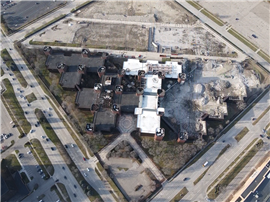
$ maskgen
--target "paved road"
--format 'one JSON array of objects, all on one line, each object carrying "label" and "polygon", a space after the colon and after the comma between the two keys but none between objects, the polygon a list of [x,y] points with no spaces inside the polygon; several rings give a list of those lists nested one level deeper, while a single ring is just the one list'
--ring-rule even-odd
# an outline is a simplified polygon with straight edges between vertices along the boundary
[{"label": "paved road", "polygon": [[[206,196],[206,191],[208,187],[219,175],[243,150],[255,138],[260,138],[259,135],[264,127],[270,122],[270,112],[268,112],[254,127],[251,122],[252,117],[258,117],[270,104],[270,99],[269,94],[267,94],[239,121],[238,121],[236,125],[221,138],[216,143],[211,149],[207,152],[195,163],[191,166],[186,169],[181,173],[172,181],[164,185],[163,189],[152,201],[158,202],[171,200],[184,186],[190,191],[183,199],[183,201],[204,201]],[[193,183],[207,168],[203,167],[202,166],[205,161],[209,161],[209,165],[210,165],[213,164],[202,180],[194,186]],[[242,140],[238,144],[234,138],[244,127],[248,127],[249,131]],[[213,163],[216,158],[220,152],[227,144],[231,145],[230,147],[214,164]],[[187,177],[187,178],[191,178],[187,181],[182,180]],[[226,140],[223,144],[222,140]],[[258,161],[260,160],[258,157]]]},{"label": "paved road", "polygon": [[[37,98],[37,102],[38,108],[47,111],[46,116],[52,127],[62,143],[63,144],[75,144],[75,142],[62,122],[56,113],[53,111],[48,112],[48,108],[53,108],[50,104],[47,99],[40,99],[46,96],[42,89],[38,84],[36,80],[16,50],[13,48],[12,43],[8,38],[2,38],[2,46],[8,49],[10,54],[17,66],[23,66],[23,69],[19,69],[26,80],[27,83],[33,85],[32,91]],[[89,175],[85,178],[101,196],[104,201],[115,201],[111,195],[105,185],[100,179],[92,168]],[[83,155],[81,151],[78,147],[66,149],[71,157],[78,168],[82,173],[86,171],[88,167],[96,167],[96,158],[90,158],[88,162],[83,162]],[[46,152],[48,151],[48,154],[51,154],[51,161],[54,165],[55,160],[56,166],[64,165],[64,162],[58,163],[62,160],[58,156],[57,151],[52,152],[49,145],[44,145]],[[31,110],[26,117],[31,124],[33,126],[37,121],[34,111],[35,107],[31,104]],[[42,129],[38,128],[32,128],[37,131],[29,136],[40,138],[41,135],[46,135]],[[26,105],[25,101],[19,100],[23,109],[25,110]],[[14,86],[19,84],[16,80],[12,81],[14,89],[21,86]],[[68,189],[68,192],[74,193],[74,189],[72,185],[71,190]],[[80,196],[86,200],[88,199],[84,193]],[[60,169],[59,172],[60,173],[56,172],[56,176],[64,171]],[[73,177],[71,172],[69,178],[72,179]],[[15,91],[17,97],[20,95]],[[49,112],[52,116],[48,116]],[[39,134],[36,137],[35,134]],[[79,200],[78,196],[76,200]],[[12,49],[10,52],[10,48]]]},{"label": "paved road", "polygon": [[270,64],[252,50],[236,38],[232,35],[226,31],[226,25],[222,26],[220,26],[218,25],[191,5],[185,1],[180,0],[176,0],[177,4],[178,3],[188,10],[196,16],[203,22],[206,23],[220,34],[223,36],[238,47],[242,49],[245,53],[251,57],[256,60],[265,68],[269,71],[270,71]]},{"label": "paved road", "polygon": [[[67,189],[69,193],[77,193],[78,195],[76,199],[73,195],[74,194],[70,194],[70,198],[74,201],[76,200],[85,201],[89,201],[83,191],[79,188],[75,189],[73,185],[75,184],[78,187],[80,187],[78,183],[72,174],[69,169],[65,169],[64,173],[62,167],[68,168],[65,162],[60,154],[57,150],[53,151],[52,152],[51,148],[56,146],[50,141],[48,142],[40,136],[46,136],[46,134],[41,126],[35,128],[35,125],[38,121],[34,111],[37,108],[42,109],[44,108],[42,100],[37,100],[31,103],[30,107],[27,106],[27,100],[19,97],[22,93],[20,93],[16,88],[24,89],[17,80],[10,80],[12,84],[14,91],[15,95],[21,106],[24,112],[29,112],[25,116],[28,121],[31,125],[34,132],[27,135],[27,138],[30,139],[36,138],[40,141],[54,168],[54,172],[53,177],[54,181],[58,179],[61,182],[65,184]],[[69,183],[66,183],[66,179],[63,179],[66,175]],[[26,165],[33,167],[37,164],[33,165]],[[40,95],[36,97],[40,99]],[[6,72],[8,70],[3,70]],[[24,138],[21,139],[24,140]]]},{"label": "paved road", "polygon": [[50,21],[63,14],[69,14],[72,9],[81,4],[82,4],[82,1],[79,0],[76,0],[69,2],[67,5],[60,9],[59,9],[38,21],[28,26],[16,33],[10,36],[10,39],[13,41],[23,39],[25,35],[34,29],[35,29]]}]

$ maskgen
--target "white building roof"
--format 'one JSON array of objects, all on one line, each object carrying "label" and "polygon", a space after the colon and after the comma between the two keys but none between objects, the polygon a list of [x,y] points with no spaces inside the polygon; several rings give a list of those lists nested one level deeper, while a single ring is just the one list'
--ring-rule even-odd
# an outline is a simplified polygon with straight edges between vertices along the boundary
[{"label": "white building roof", "polygon": [[140,70],[144,70],[146,73],[151,72],[151,68],[150,67],[152,66],[156,68],[161,71],[164,71],[165,73],[165,78],[178,78],[178,74],[181,73],[182,73],[182,65],[179,65],[178,62],[174,62],[168,61],[167,60],[165,64],[159,64],[159,62],[157,61],[151,60],[147,60],[147,62],[146,63],[142,63],[137,59],[128,59],[128,61],[125,61],[123,67],[124,70],[126,70],[126,75],[138,75],[138,71]]},{"label": "white building roof", "polygon": [[155,93],[156,94],[158,89],[161,89],[162,84],[162,80],[157,76],[159,75],[152,75],[146,74],[148,75],[145,75],[146,82],[144,92],[153,93]]},{"label": "white building roof", "polygon": [[160,126],[160,116],[157,116],[156,111],[156,110],[143,109],[141,114],[137,116],[137,127],[140,128],[142,133],[144,133],[155,134],[156,130],[156,128],[159,128]]}]

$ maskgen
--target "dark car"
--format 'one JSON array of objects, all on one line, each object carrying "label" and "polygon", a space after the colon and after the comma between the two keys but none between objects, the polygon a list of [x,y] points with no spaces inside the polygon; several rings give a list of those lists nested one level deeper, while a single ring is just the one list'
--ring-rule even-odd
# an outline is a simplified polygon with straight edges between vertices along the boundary
[{"label": "dark car", "polygon": [[46,138],[46,141],[49,141],[49,138]]},{"label": "dark car", "polygon": [[75,198],[76,196],[75,192],[74,194],[73,194]]},{"label": "dark car", "polygon": [[252,37],[257,38],[259,38],[254,34],[252,34]]},{"label": "dark car", "polygon": [[29,86],[32,88],[35,86],[31,85]]},{"label": "dark car", "polygon": [[27,106],[30,107],[31,106],[28,102]]},{"label": "dark car", "polygon": [[59,179],[58,179],[56,180],[55,181],[55,182],[59,182]]},{"label": "dark car", "polygon": [[42,97],[40,98],[43,100],[46,98]]},{"label": "dark car", "polygon": [[36,125],[35,123],[35,127],[38,127],[37,123]]},{"label": "dark car", "polygon": [[76,184],[75,186],[74,184],[74,188],[77,188]]},{"label": "dark car", "polygon": [[25,110],[25,114],[28,114],[27,110],[26,112]]},{"label": "dark car", "polygon": [[264,137],[261,133],[260,137],[263,138]]},{"label": "dark car", "polygon": [[190,178],[184,178],[183,181],[186,181]]},{"label": "dark car", "polygon": [[63,170],[65,170],[65,167],[62,167]]},{"label": "dark car", "polygon": [[270,136],[267,136],[267,139],[270,139]]},{"label": "dark car", "polygon": [[239,20],[239,18],[236,18],[236,20]]},{"label": "dark car", "polygon": [[65,177],[64,175],[64,179],[67,179],[66,175]]},{"label": "dark car", "polygon": [[23,69],[22,65],[21,68],[22,69]]},{"label": "dark car", "polygon": [[87,158],[83,157],[83,160],[86,161],[86,159]]},{"label": "dark car", "polygon": [[68,148],[68,145],[65,145],[65,148]]},{"label": "dark car", "polygon": [[51,147],[51,150],[54,151],[55,150],[54,147]]},{"label": "dark car", "polygon": [[12,128],[15,128],[16,126],[17,125],[13,125]]}]

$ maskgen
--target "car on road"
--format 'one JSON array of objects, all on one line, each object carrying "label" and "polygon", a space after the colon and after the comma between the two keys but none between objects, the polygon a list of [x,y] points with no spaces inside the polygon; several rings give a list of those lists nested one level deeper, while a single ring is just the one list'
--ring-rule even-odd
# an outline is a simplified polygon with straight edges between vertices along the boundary
[{"label": "car on road", "polygon": [[47,137],[45,136],[41,136],[41,138],[45,139]]},{"label": "car on road", "polygon": [[21,66],[21,69],[23,69],[23,66]]},{"label": "car on road", "polygon": [[13,76],[13,74],[11,73],[8,75]]},{"label": "car on road", "polygon": [[53,114],[48,114],[49,117],[53,116],[51,115]]},{"label": "car on road", "polygon": [[87,168],[87,171],[90,171],[90,168]]},{"label": "car on road", "polygon": [[239,20],[239,18],[236,18],[236,20]]},{"label": "car on road", "polygon": [[252,34],[252,37],[257,38],[259,38],[254,34]]},{"label": "car on road", "polygon": [[67,179],[66,175],[65,177],[64,175],[64,179]]},{"label": "car on road", "polygon": [[26,110],[25,112],[26,116],[28,113]]},{"label": "car on road", "polygon": [[266,133],[266,129],[262,129],[262,132],[265,133]]},{"label": "car on road", "polygon": [[12,78],[12,80],[16,80],[16,78]]},{"label": "car on road", "polygon": [[85,173],[82,174],[86,177],[87,177],[87,174]]},{"label": "car on road", "polygon": [[226,140],[222,140],[223,144],[225,141]]},{"label": "car on road", "polygon": [[63,170],[65,170],[65,167],[62,167]]},{"label": "car on road", "polygon": [[40,167],[37,171],[38,172],[42,171]]},{"label": "car on road", "polygon": [[35,167],[38,169],[41,167],[38,165]]},{"label": "car on road", "polygon": [[15,123],[12,127],[13,128],[17,127],[16,126]]},{"label": "car on road", "polygon": [[74,147],[74,144],[71,144],[71,147]]},{"label": "car on road", "polygon": [[75,192],[74,194],[73,194],[75,198],[76,196]]},{"label": "car on road", "polygon": [[190,178],[184,178],[183,181],[186,181]]},{"label": "car on road", "polygon": [[209,162],[207,160],[203,165],[203,167],[206,167],[207,166]]},{"label": "car on road", "polygon": [[29,86],[32,88],[35,86],[31,85]]},{"label": "car on road", "polygon": [[26,105],[29,107],[32,105],[29,103]]},{"label": "car on road", "polygon": [[265,136],[261,134],[260,133],[260,137],[263,138]]},{"label": "car on road", "polygon": [[33,133],[34,132],[33,128],[31,131],[30,129],[30,133]]},{"label": "car on road", "polygon": [[68,145],[65,144],[65,148],[68,148]]},{"label": "car on road", "polygon": [[42,100],[46,99],[44,98],[46,97],[41,97]]},{"label": "car on road", "polygon": [[41,179],[42,177],[42,179],[45,178],[46,175],[44,175],[46,174],[42,175]]},{"label": "car on road", "polygon": [[253,119],[252,117],[252,121],[255,121],[256,120],[255,116]]},{"label": "car on road", "polygon": [[28,150],[27,154],[31,154],[33,152],[29,151]]},{"label": "car on road", "polygon": [[47,138],[46,137],[46,141],[49,141],[51,139]]},{"label": "car on road", "polygon": [[270,139],[270,136],[267,136],[267,139]]},{"label": "car on road", "polygon": [[86,159],[87,158],[83,157],[83,160],[86,161]]},{"label": "car on road", "polygon": [[74,184],[74,188],[77,188],[76,184],[75,186]]},{"label": "car on road", "polygon": [[35,127],[38,127],[37,123],[36,125],[35,123]]},{"label": "car on road", "polygon": [[56,149],[53,147],[51,147],[51,150],[54,151]]}]

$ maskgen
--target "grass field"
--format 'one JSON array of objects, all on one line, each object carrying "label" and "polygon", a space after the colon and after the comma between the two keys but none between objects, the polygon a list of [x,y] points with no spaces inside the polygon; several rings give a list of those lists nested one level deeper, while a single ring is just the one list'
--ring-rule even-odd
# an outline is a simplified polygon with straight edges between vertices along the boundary
[{"label": "grass field", "polygon": [[25,96],[28,102],[30,103],[38,99],[36,97],[34,94],[35,93],[32,93],[30,94],[26,96]]},{"label": "grass field", "polygon": [[182,189],[181,190],[170,202],[177,202],[181,200],[188,192],[187,188],[185,187]]},{"label": "grass field", "polygon": [[270,63],[270,56],[266,54],[266,53],[261,50],[258,52],[259,55],[269,63]]},{"label": "grass field", "polygon": [[1,51],[1,56],[5,62],[6,66],[10,69],[11,69],[14,74],[20,83],[23,87],[27,87],[28,84],[23,76],[14,62],[10,55],[6,49],[5,49]]},{"label": "grass field", "polygon": [[30,123],[26,120],[24,113],[24,112],[21,107],[16,97],[15,96],[13,88],[9,80],[7,79],[5,79],[2,81],[6,88],[7,89],[1,97],[3,96],[4,97],[7,104],[8,104],[14,115],[18,121],[19,124],[22,128],[25,133],[27,133],[30,131],[31,127]]},{"label": "grass field", "polygon": [[244,129],[235,136],[235,138],[237,141],[238,143],[249,131],[249,130],[246,126]]},{"label": "grass field", "polygon": [[252,124],[252,125],[256,125],[263,117],[263,115],[264,117],[266,113],[270,110],[270,106],[268,106],[266,110],[265,108],[265,110]]},{"label": "grass field", "polygon": [[[219,183],[209,191],[208,195],[209,199],[214,199],[218,196],[220,192],[219,190],[222,188],[226,188],[229,184],[237,175],[246,165],[256,154],[262,147],[263,145],[263,140],[259,140],[249,151],[247,151],[240,161],[235,164],[237,165],[230,165],[222,174],[221,177],[223,177]],[[233,166],[233,167],[229,172],[228,169],[230,167]],[[227,173],[224,173],[225,172]]]},{"label": "grass field", "polygon": [[8,168],[12,174],[16,172],[16,171],[20,171],[22,169],[21,165],[18,160],[16,156],[13,154],[8,155],[6,158],[4,158],[2,162],[3,166]]}]

